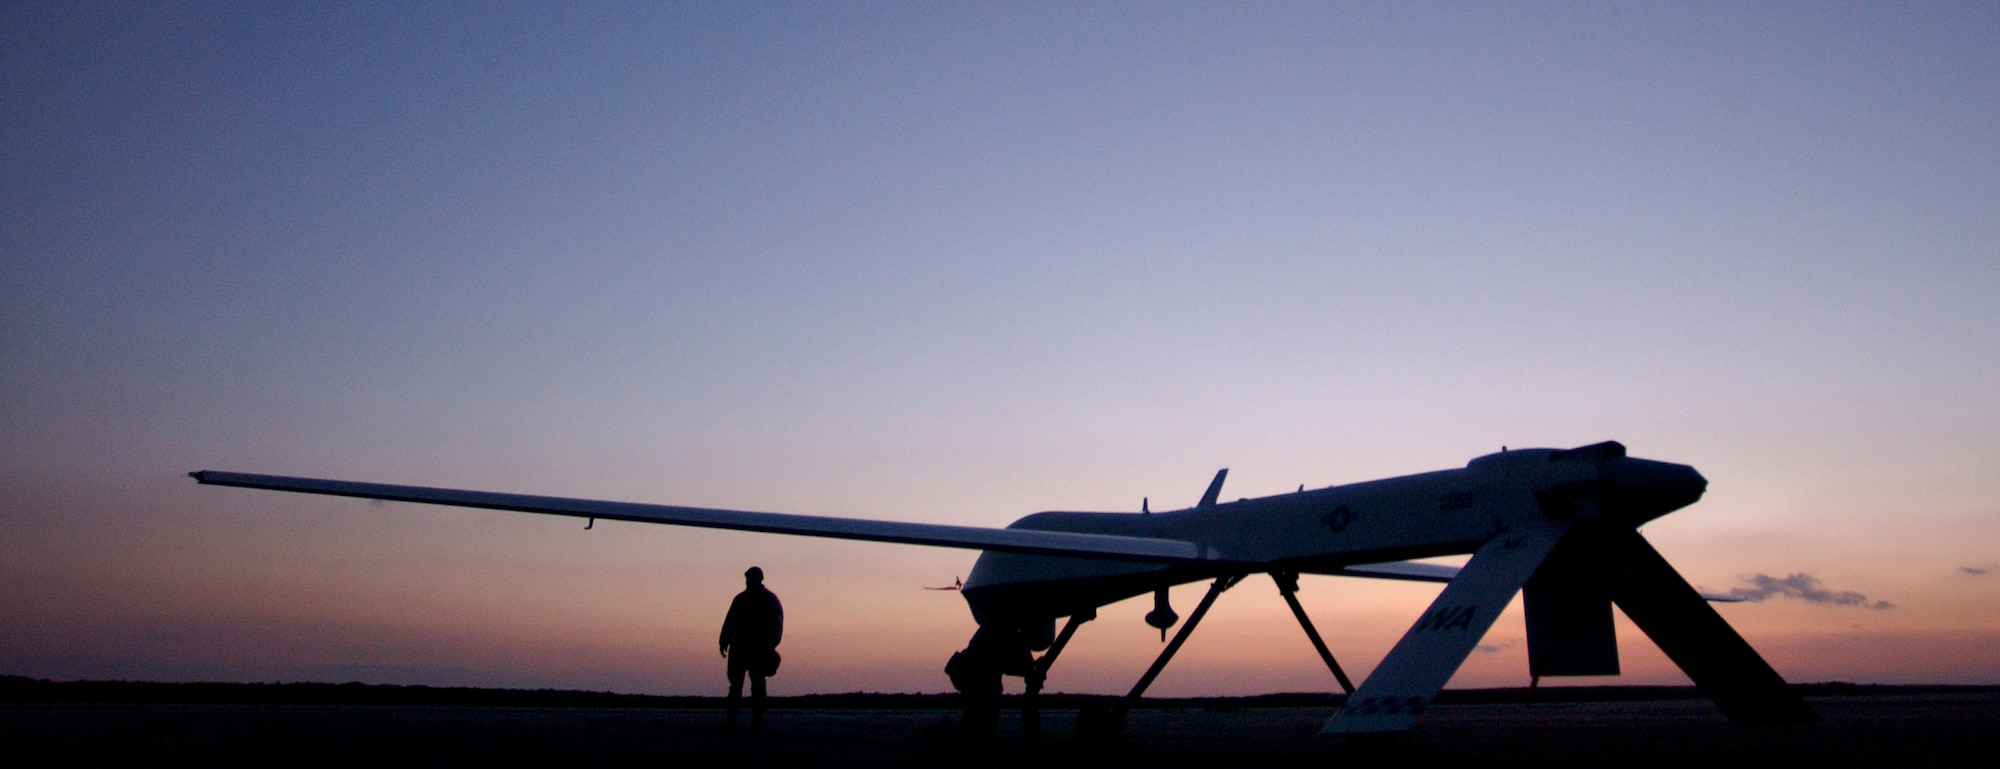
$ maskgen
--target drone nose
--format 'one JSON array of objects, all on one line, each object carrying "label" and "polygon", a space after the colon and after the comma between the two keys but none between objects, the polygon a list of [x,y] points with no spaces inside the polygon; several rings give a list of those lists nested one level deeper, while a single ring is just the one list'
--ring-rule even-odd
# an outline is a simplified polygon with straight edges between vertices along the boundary
[{"label": "drone nose", "polygon": [[1707,480],[1692,466],[1625,457],[1608,460],[1601,469],[1600,478],[1612,488],[1616,508],[1635,525],[1648,521],[1692,504],[1704,496]]}]

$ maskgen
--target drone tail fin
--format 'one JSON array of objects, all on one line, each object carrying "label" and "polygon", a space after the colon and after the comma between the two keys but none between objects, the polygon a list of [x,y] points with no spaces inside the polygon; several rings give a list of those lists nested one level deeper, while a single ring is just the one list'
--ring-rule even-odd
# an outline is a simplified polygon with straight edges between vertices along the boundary
[{"label": "drone tail fin", "polygon": [[1526,593],[1531,669],[1535,675],[1600,675],[1617,673],[1618,659],[1609,606],[1614,602],[1660,647],[1731,720],[1748,723],[1799,723],[1819,720],[1808,704],[1637,532],[1630,529],[1560,525],[1499,536],[1481,548],[1321,731],[1322,735],[1382,734],[1409,730],[1472,650],[1518,589]]},{"label": "drone tail fin", "polygon": [[1480,548],[1431,605],[1321,731],[1320,735],[1359,735],[1403,732],[1411,728],[1522,586],[1556,546],[1566,526],[1554,526],[1498,536]]},{"label": "drone tail fin", "polygon": [[1620,668],[1609,583],[1609,565],[1601,547],[1593,547],[1587,532],[1578,527],[1562,540],[1521,591],[1524,605],[1530,674],[1535,677],[1618,675]]},{"label": "drone tail fin", "polygon": [[1612,565],[1611,598],[1638,627],[1733,721],[1752,723],[1799,723],[1819,720],[1809,705],[1703,598],[1640,534],[1631,530],[1601,532],[1601,544]]}]

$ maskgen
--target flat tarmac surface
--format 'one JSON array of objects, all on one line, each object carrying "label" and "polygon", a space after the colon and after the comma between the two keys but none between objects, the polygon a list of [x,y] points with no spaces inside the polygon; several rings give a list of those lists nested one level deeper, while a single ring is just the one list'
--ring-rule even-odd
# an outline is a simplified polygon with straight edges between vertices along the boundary
[{"label": "flat tarmac surface", "polygon": [[720,712],[696,709],[0,703],[0,766],[235,766],[239,765],[885,767],[1225,767],[1230,766],[1397,767],[1728,767],[1993,766],[2000,755],[2000,693],[1975,693],[1808,698],[1823,722],[1808,725],[1750,726],[1730,724],[1705,700],[1515,704],[1439,705],[1403,741],[1357,742],[1313,736],[1332,708],[1146,709],[1131,713],[1122,740],[1106,744],[1078,743],[1073,737],[1074,711],[1048,711],[1042,740],[1024,743],[1012,713],[1003,717],[999,732],[981,744],[924,733],[946,710],[773,710],[761,735],[723,735]]}]

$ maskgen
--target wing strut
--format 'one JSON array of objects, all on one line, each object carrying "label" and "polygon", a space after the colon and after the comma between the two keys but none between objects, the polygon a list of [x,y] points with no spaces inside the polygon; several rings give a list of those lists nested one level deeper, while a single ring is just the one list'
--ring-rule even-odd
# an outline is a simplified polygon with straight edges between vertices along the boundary
[{"label": "wing strut", "polygon": [[1301,625],[1308,638],[1345,692],[1351,696],[1355,691],[1355,687],[1339,665],[1303,609],[1295,594],[1298,589],[1298,574],[1293,572],[1272,572],[1271,575],[1284,599]]}]

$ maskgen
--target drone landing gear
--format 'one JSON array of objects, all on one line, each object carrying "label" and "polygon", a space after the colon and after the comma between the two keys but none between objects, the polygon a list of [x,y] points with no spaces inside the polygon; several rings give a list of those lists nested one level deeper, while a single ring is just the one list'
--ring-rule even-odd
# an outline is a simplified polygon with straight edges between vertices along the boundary
[{"label": "drone landing gear", "polygon": [[1088,609],[1069,617],[1062,630],[1046,652],[1034,661],[1025,677],[1025,687],[1022,702],[1022,717],[1021,726],[1024,739],[1031,742],[1037,739],[1040,733],[1039,696],[1048,672],[1061,652],[1082,623],[1095,619],[1096,615],[1094,609]]},{"label": "drone landing gear", "polygon": [[1242,575],[1228,575],[1216,579],[1199,603],[1166,647],[1133,688],[1111,711],[1100,716],[1094,714],[1080,713],[1078,723],[1079,737],[1085,739],[1110,739],[1120,735],[1126,715],[1183,644],[1220,595],[1242,579]]},{"label": "drone landing gear", "polygon": [[1298,589],[1298,574],[1294,572],[1273,572],[1271,575],[1282,596],[1301,625],[1308,638],[1345,692],[1350,695],[1355,691],[1355,687],[1335,659],[1327,646],[1309,619],[1295,595]]},{"label": "drone landing gear", "polygon": [[[1082,739],[1111,739],[1120,735],[1127,714],[1184,643],[1221,593],[1240,582],[1244,575],[1229,575],[1217,579],[1171,641],[1133,688],[1112,710],[1106,711],[1087,709],[1078,716],[1078,736]],[[1309,639],[1344,691],[1351,695],[1355,688],[1326,645],[1297,599],[1298,575],[1293,572],[1273,572],[1272,576],[1280,592]],[[1057,647],[1068,635],[1071,628],[1066,627]],[[1046,657],[1053,657],[1054,647]]]}]

